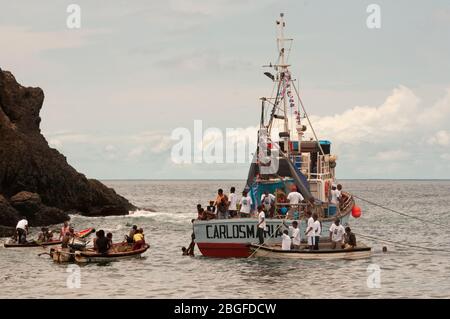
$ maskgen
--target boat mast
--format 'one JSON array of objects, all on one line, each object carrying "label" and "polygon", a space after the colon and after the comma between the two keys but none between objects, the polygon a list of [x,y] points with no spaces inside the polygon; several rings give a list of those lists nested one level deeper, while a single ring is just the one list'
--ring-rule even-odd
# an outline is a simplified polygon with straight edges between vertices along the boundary
[{"label": "boat mast", "polygon": [[[284,13],[280,13],[280,19],[275,22],[277,22],[278,30],[277,44],[279,52],[280,62],[279,67],[282,71],[279,71],[279,81],[285,81],[285,77],[288,76],[288,65],[286,64],[285,53],[285,41],[289,39],[285,39],[284,34],[285,23],[284,18]],[[285,141],[285,150],[288,158],[290,154],[290,148],[289,144],[290,140],[290,134],[288,118],[287,113],[287,105],[286,92],[287,91],[283,90],[283,96],[279,97],[283,100],[284,125],[284,131],[285,135],[282,136]],[[290,82],[290,79],[287,80]]]}]

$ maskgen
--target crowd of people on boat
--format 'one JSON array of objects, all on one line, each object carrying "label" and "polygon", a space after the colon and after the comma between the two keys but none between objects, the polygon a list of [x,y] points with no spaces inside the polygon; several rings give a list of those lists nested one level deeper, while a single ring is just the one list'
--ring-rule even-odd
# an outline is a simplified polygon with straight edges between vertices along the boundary
[{"label": "crowd of people on boat", "polygon": [[[257,209],[254,213],[251,208],[255,206],[252,199],[247,190],[242,191],[241,198],[236,193],[236,187],[231,187],[228,195],[224,193],[223,189],[218,189],[216,199],[209,202],[206,209],[200,204],[197,205],[197,218],[200,220],[223,219],[251,217],[257,217],[259,213]],[[307,212],[309,204],[298,190],[296,186],[292,185],[290,191],[287,195],[283,189],[278,188],[273,194],[266,190],[261,196],[260,202],[262,206],[267,218],[299,219],[300,212]],[[333,184],[329,192],[328,203],[328,216],[338,215],[340,211],[340,206],[345,199],[341,184]]]},{"label": "crowd of people on boat", "polygon": [[[304,234],[307,239],[307,247],[311,250],[319,250],[319,244],[322,232],[322,224],[320,220],[321,214],[313,209],[314,205],[307,205],[309,204],[298,190],[296,186],[292,185],[291,190],[287,195],[282,188],[277,189],[273,194],[267,191],[261,195],[260,204],[256,207],[256,212],[252,212],[253,201],[247,190],[243,190],[241,198],[237,196],[235,187],[231,187],[228,195],[224,193],[223,189],[218,189],[215,201],[210,201],[208,206],[204,209],[201,204],[197,204],[197,219],[202,220],[223,219],[253,217],[257,219],[257,230],[256,235],[261,246],[265,243],[266,218],[276,218],[289,219],[293,220],[291,226],[284,230],[282,236],[282,250],[299,249],[301,245],[301,238],[300,229],[298,221],[303,213],[307,222],[306,230]],[[329,230],[330,235],[331,249],[344,248],[351,248],[356,246],[356,238],[349,227],[344,228],[340,223],[340,219],[336,217]],[[341,184],[332,184],[329,191],[328,202],[328,216],[339,216],[341,205],[345,199]],[[183,254],[187,251],[183,249]]]},{"label": "crowd of people on boat", "polygon": [[[216,199],[210,202],[206,209],[200,204],[197,205],[197,218],[200,220],[223,219],[253,217],[257,217],[258,213],[257,209],[256,212],[251,211],[254,204],[252,198],[247,190],[242,191],[241,198],[237,196],[235,187],[231,187],[230,191],[227,196],[222,189],[218,189]],[[265,213],[268,218],[281,218],[298,219],[298,212],[305,208],[307,204],[302,194],[298,192],[297,188],[294,184],[288,195],[281,188],[276,190],[274,194],[266,191],[261,195],[261,204]]]},{"label": "crowd of people on boat", "polygon": [[[95,233],[96,237],[93,241],[93,251],[103,254],[114,252],[116,252],[116,247],[121,246],[128,246],[128,249],[134,250],[138,250],[144,247],[146,243],[143,228],[139,228],[134,224],[122,243],[113,244],[113,234],[109,232],[105,234],[105,231],[101,229]],[[62,249],[78,249],[83,250],[87,244],[86,240],[78,235],[68,221],[65,221],[62,226],[59,232],[59,237],[54,236],[55,231],[50,230],[48,227],[42,227],[40,231],[37,235],[37,239],[32,241],[33,244],[44,245],[53,242],[58,243],[60,241]],[[29,232],[29,228],[27,218],[23,217],[17,224],[15,233],[11,240],[20,244],[26,244],[30,243],[26,239]]]}]

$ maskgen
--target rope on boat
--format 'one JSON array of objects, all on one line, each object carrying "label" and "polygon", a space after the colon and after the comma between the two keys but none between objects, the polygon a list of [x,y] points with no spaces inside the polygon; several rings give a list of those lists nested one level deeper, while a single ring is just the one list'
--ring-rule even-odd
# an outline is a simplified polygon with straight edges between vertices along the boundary
[{"label": "rope on boat", "polygon": [[435,222],[418,217],[410,215],[390,208],[374,202],[360,197],[356,195],[352,194],[352,196],[358,199],[374,206],[376,206],[383,209],[400,215],[406,217],[413,219],[415,219],[425,223],[430,224],[437,226],[444,227],[448,228],[450,226],[448,225],[436,223]]},{"label": "rope on boat", "polygon": [[316,133],[313,127],[307,112],[306,111],[305,107],[301,98],[298,90],[293,81],[292,80],[292,85],[294,89],[301,106],[303,110],[310,127],[317,143],[322,154],[323,155],[325,155]]},{"label": "rope on boat", "polygon": [[390,240],[382,239],[378,237],[371,236],[359,234],[360,233],[354,233],[357,235],[364,238],[390,243],[398,246],[402,246],[410,248],[414,248],[426,250],[430,251],[445,252],[450,253],[450,250],[444,249],[435,248],[429,247],[420,246],[418,245],[406,244],[395,241]]},{"label": "rope on boat", "polygon": [[271,235],[270,237],[264,240],[263,244],[258,247],[257,249],[252,252],[253,253],[246,258],[251,258],[264,244],[267,240],[272,238],[278,231],[284,224],[285,226],[285,222],[288,216],[288,214],[286,214],[286,216],[282,221],[281,223]]}]

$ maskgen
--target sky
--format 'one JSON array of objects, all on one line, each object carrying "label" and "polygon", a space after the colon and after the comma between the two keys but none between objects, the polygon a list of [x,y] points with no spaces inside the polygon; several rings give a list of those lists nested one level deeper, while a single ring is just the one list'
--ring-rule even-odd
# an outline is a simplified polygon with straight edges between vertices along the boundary
[{"label": "sky", "polygon": [[[289,59],[304,103],[319,138],[332,141],[332,152],[338,155],[337,178],[450,178],[450,2],[446,0],[425,1],[301,0],[256,0],[82,1],[10,1],[0,0],[0,69],[11,71],[22,85],[42,88],[45,92],[41,128],[50,145],[66,155],[69,163],[90,178],[109,179],[246,179],[249,163],[178,163],[172,158],[174,147],[179,141],[173,138],[177,128],[194,134],[194,120],[202,121],[203,147],[221,145],[227,128],[243,130],[234,137],[250,140],[249,157],[253,148],[260,116],[260,96],[270,96],[273,84],[263,75],[264,65],[277,60],[275,21],[281,12],[285,13],[287,37],[294,39]],[[74,2],[81,8],[81,28],[67,28],[67,7]],[[367,7],[372,3],[380,6],[381,28],[367,28]],[[191,142],[192,153],[201,146]]]}]

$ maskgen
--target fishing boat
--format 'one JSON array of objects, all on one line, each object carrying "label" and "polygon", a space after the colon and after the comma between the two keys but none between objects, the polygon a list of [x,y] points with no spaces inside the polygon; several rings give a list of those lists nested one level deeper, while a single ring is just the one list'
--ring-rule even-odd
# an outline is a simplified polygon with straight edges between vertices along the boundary
[{"label": "fishing boat", "polygon": [[319,250],[310,250],[303,244],[300,249],[286,250],[282,250],[280,245],[267,245],[250,244],[251,256],[256,257],[280,258],[301,259],[307,260],[310,259],[345,259],[350,260],[367,258],[371,256],[371,248],[360,243],[357,247],[346,249],[339,248],[331,250],[330,243],[325,243],[323,244],[319,244]]},{"label": "fishing boat", "polygon": [[79,263],[102,262],[108,262],[115,261],[123,259],[138,258],[150,248],[150,245],[146,244],[140,249],[133,250],[132,245],[125,243],[119,243],[113,245],[113,249],[106,254],[102,254],[97,252],[93,249],[88,249],[81,251],[75,251],[74,256],[75,262]]},{"label": "fishing boat", "polygon": [[[278,31],[277,40],[278,53],[277,62],[263,67],[271,68],[272,72],[263,72],[273,83],[272,96],[261,98],[261,111],[256,152],[250,167],[245,187],[252,199],[253,211],[261,202],[261,196],[266,191],[272,194],[277,193],[288,195],[293,186],[302,194],[304,201],[296,207],[277,199],[275,203],[275,214],[266,218],[267,230],[264,234],[268,245],[280,243],[282,235],[280,228],[281,220],[286,218],[281,214],[288,210],[294,214],[286,221],[289,225],[293,219],[298,221],[303,241],[306,228],[304,213],[307,209],[319,213],[323,231],[321,236],[328,237],[328,230],[335,218],[339,217],[343,225],[347,224],[355,203],[353,196],[347,192],[341,192],[342,199],[337,210],[331,209],[328,200],[332,186],[336,181],[336,170],[337,156],[331,153],[331,142],[327,140],[319,140],[303,104],[294,76],[291,74],[288,60],[292,45],[292,39],[285,38],[284,33],[285,26],[284,15],[280,13],[280,17],[276,22]],[[228,219],[195,220],[193,225],[196,243],[202,255],[213,257],[248,257],[251,253],[248,244],[257,241],[257,221],[253,218],[234,218]],[[312,137],[306,138],[307,130],[312,132]]]},{"label": "fishing boat", "polygon": [[[41,242],[41,243],[34,241],[27,242],[22,244],[11,242],[4,243],[4,247],[7,248],[20,248],[35,247],[39,247],[39,246],[43,247],[61,244],[63,240],[50,240],[52,241],[45,242]],[[80,238],[84,238],[91,234],[91,233],[95,232],[95,228],[89,228],[85,229],[75,233],[76,237]]]}]

